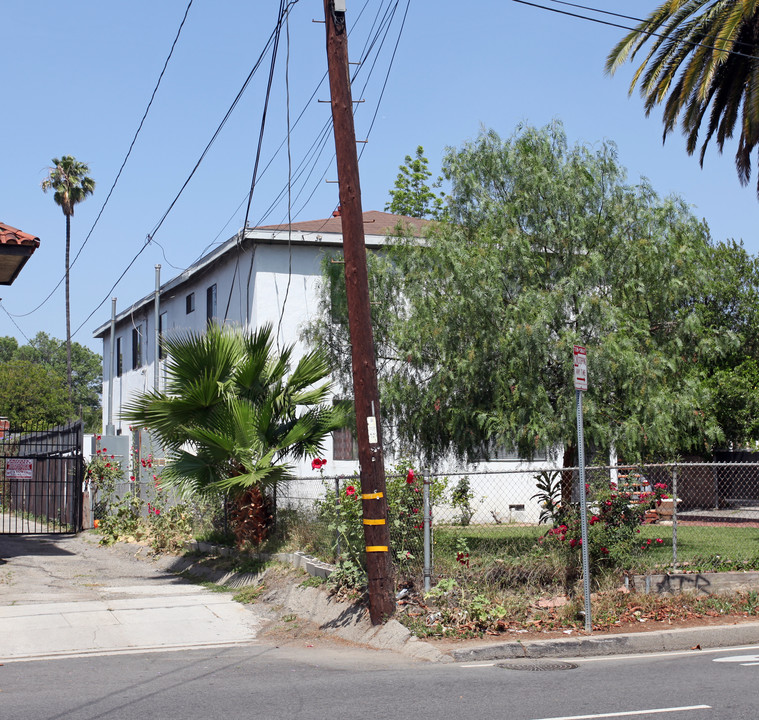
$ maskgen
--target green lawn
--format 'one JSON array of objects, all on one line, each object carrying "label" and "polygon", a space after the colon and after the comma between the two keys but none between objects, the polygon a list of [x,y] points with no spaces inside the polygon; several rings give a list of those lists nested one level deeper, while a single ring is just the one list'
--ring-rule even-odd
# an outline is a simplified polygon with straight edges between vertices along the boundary
[{"label": "green lawn", "polygon": [[[759,569],[759,528],[743,527],[697,526],[690,525],[677,527],[677,563],[687,563],[703,569],[733,564],[737,566],[744,564],[749,567]],[[442,561],[447,554],[455,557],[457,551],[465,545],[473,559],[484,561],[507,556],[516,557],[531,550],[537,541],[547,530],[548,526],[486,525],[464,526],[437,526],[434,533],[434,555]],[[662,544],[652,544],[641,558],[643,565],[653,568],[657,565],[670,566],[673,558],[672,544],[673,530],[672,526],[646,525],[641,527],[640,541],[662,539]]]}]

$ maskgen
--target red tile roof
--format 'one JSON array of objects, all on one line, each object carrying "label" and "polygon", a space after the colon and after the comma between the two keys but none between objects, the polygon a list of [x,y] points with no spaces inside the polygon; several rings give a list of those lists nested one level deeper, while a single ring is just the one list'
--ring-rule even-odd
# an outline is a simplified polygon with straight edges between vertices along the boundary
[{"label": "red tile roof", "polygon": [[[421,236],[425,226],[429,225],[432,221],[377,211],[367,211],[363,213],[365,234],[378,235],[385,235],[392,234],[399,221],[405,226],[412,226],[416,236]],[[307,232],[342,233],[342,219],[338,216],[324,219],[292,223],[291,228],[296,231]],[[254,229],[275,230],[288,230],[288,224],[262,226]]]},{"label": "red tile roof", "polygon": [[39,247],[40,242],[39,238],[4,223],[0,222],[0,244],[5,245],[17,245],[22,246]]}]

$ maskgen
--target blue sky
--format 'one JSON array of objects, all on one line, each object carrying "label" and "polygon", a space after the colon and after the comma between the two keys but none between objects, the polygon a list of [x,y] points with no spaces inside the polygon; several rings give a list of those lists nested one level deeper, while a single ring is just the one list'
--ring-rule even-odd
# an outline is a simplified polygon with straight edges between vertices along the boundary
[{"label": "blue sky", "polygon": [[[663,146],[660,113],[645,117],[639,95],[627,96],[631,66],[611,78],[603,73],[605,57],[624,31],[503,0],[463,3],[452,0],[347,0],[351,58],[359,61],[366,46],[370,52],[354,83],[354,99],[363,98],[356,115],[357,138],[368,138],[360,163],[364,209],[383,209],[404,156],[422,144],[435,171],[447,147],[461,145],[487,126],[508,137],[520,122],[542,125],[561,118],[571,142],[615,141],[631,182],[645,175],[660,194],[678,193],[709,223],[714,239],[740,238],[751,253],[759,252],[755,187],[741,188],[733,165],[734,145],[722,156],[710,149],[703,168],[685,152],[683,136],[675,132]],[[96,194],[77,207],[72,223],[72,254],[79,250],[105,200],[142,117],[189,0],[134,0],[127,5],[91,0],[64,3],[40,0],[34,3],[4,2],[0,7],[5,52],[0,74],[4,97],[0,128],[0,220],[41,237],[41,245],[13,286],[1,288],[0,335],[13,335],[23,342],[41,329],[61,339],[65,336],[63,286],[38,310],[30,315],[63,275],[64,216],[40,187],[52,158],[68,153],[87,163],[97,184]],[[154,289],[154,264],[161,263],[164,282],[195,261],[210,244],[230,238],[244,222],[269,67],[268,54],[229,120],[170,214],[114,291],[109,289],[141,248],[175,198],[231,104],[274,29],[279,3],[244,0],[194,0],[156,97],[121,178],[72,271],[71,313],[75,340],[99,350],[91,331],[110,317],[110,295],[117,296],[119,311]],[[290,135],[294,174],[329,118],[327,83],[319,84],[326,70],[324,33],[322,0],[299,0],[289,19],[289,44],[282,33],[263,145],[259,175],[249,222],[271,224],[286,220],[287,154],[280,148],[287,128],[285,74],[287,49],[291,124],[303,113]],[[337,202],[337,186],[323,181],[335,178],[332,136],[293,188],[294,221],[328,217]],[[605,0],[594,4],[612,12],[631,13],[629,1]],[[395,12],[375,43],[376,17],[391,13]],[[659,0],[638,0],[634,9],[643,15],[655,7]],[[391,59],[407,7],[405,22],[392,66]]]}]

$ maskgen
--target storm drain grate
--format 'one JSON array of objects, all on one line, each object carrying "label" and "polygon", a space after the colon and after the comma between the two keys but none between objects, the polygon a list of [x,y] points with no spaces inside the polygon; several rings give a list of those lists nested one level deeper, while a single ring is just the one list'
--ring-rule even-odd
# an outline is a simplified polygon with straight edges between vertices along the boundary
[{"label": "storm drain grate", "polygon": [[535,671],[551,671],[577,669],[578,665],[571,663],[562,661],[527,658],[521,658],[497,663],[497,667],[512,670]]}]

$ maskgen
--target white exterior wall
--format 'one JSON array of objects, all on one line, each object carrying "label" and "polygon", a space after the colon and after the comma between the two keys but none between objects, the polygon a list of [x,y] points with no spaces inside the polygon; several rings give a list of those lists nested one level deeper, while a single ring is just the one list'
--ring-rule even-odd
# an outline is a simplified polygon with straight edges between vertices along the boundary
[{"label": "white exterior wall", "polygon": [[[295,344],[294,365],[307,349],[300,340],[299,333],[317,310],[322,257],[326,250],[337,250],[336,244],[306,244],[299,238],[290,244],[256,244],[254,255],[248,247],[240,253],[238,262],[234,248],[221,256],[208,268],[186,272],[162,286],[160,308],[164,323],[163,332],[191,331],[202,332],[207,324],[207,289],[216,284],[216,318],[222,322],[227,311],[227,322],[252,328],[268,323],[273,325],[275,338],[280,346]],[[113,423],[118,433],[127,434],[129,425],[120,418],[121,409],[132,398],[153,388],[156,334],[153,297],[147,296],[132,308],[118,314],[115,331],[116,347],[120,345],[122,360],[121,376],[114,371],[113,390]],[[97,333],[103,340],[103,422],[105,428],[109,416],[110,328],[109,324],[101,326]],[[139,330],[141,337],[141,364],[133,368],[133,330]],[[349,473],[356,468],[356,462],[343,462],[334,471]],[[194,292],[194,311],[187,313],[187,296]],[[311,473],[310,460],[298,468],[299,474]],[[331,437],[325,442],[325,457],[332,458]],[[163,390],[163,375],[160,371],[160,386]],[[253,266],[248,283],[251,258]]]},{"label": "white exterior wall", "polygon": [[[206,289],[216,283],[216,318],[223,321],[228,304],[227,322],[253,328],[272,323],[279,346],[295,344],[294,364],[307,349],[300,340],[300,332],[317,312],[322,259],[325,252],[335,252],[341,248],[343,238],[312,233],[294,233],[288,248],[287,232],[272,232],[258,238],[253,255],[249,246],[238,254],[233,239],[208,255],[208,259],[162,285],[160,311],[164,318],[164,333],[188,330],[203,332],[207,323]],[[531,497],[535,491],[535,473],[537,469],[557,466],[557,462],[544,460],[531,463],[518,460],[501,460],[481,463],[468,469],[451,462],[445,466],[448,472],[473,471],[469,478],[475,498],[471,504],[478,510],[472,522],[493,522],[492,510],[505,522],[537,522],[539,507]],[[114,378],[113,421],[117,432],[128,434],[129,424],[120,420],[120,409],[135,395],[153,389],[154,383],[155,324],[152,294],[117,315],[115,338],[121,342],[123,373]],[[108,422],[110,348],[110,323],[105,323],[95,333],[103,339],[103,424]],[[325,476],[352,475],[358,470],[358,461],[334,461],[331,436],[325,440]],[[132,368],[132,331],[138,327],[142,334],[142,362],[138,368]],[[309,497],[322,490],[319,483],[310,481],[288,491],[295,496]],[[295,468],[299,476],[315,476],[308,459]],[[384,236],[367,236],[367,246],[376,248],[385,243]],[[186,298],[191,293],[195,293],[195,310],[187,314]],[[394,459],[386,457],[386,468],[390,468]],[[524,511],[509,509],[524,504]],[[453,486],[458,478],[452,477],[449,487]]]}]

